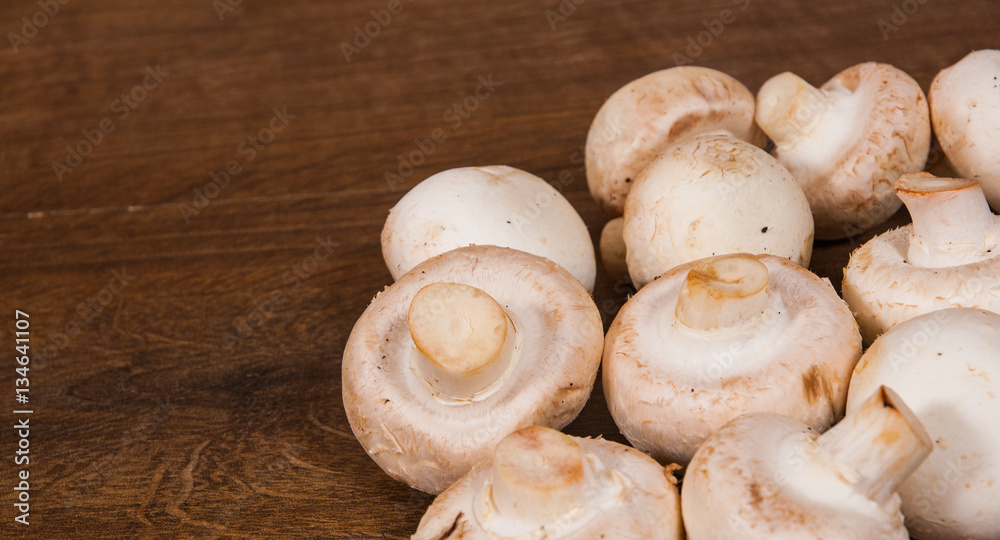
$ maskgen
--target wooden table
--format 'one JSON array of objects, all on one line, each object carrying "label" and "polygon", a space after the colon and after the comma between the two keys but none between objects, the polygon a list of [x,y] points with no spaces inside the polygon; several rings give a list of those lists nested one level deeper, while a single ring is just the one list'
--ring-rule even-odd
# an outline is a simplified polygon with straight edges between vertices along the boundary
[{"label": "wooden table", "polygon": [[[410,187],[435,172],[462,165],[509,164],[551,180],[572,178],[564,191],[597,237],[605,218],[589,197],[579,155],[590,121],[605,98],[627,81],[685,60],[726,71],[755,91],[768,77],[788,69],[817,84],[853,63],[877,59],[905,69],[926,89],[935,73],[976,48],[1000,48],[1000,8],[994,1],[890,0],[845,3],[738,0],[676,2],[569,0],[487,2],[179,0],[173,2],[12,0],[0,4],[0,28],[9,33],[0,51],[0,157],[4,171],[0,199],[0,344],[13,349],[16,309],[30,315],[30,403],[15,404],[15,364],[8,355],[0,374],[3,426],[30,417],[30,466],[13,465],[19,439],[9,427],[2,429],[1,528],[3,538],[404,538],[412,531],[431,498],[392,481],[370,460],[352,435],[341,403],[340,357],[353,323],[376,292],[392,281],[382,261],[378,235],[387,211]],[[569,433],[620,439],[599,388]],[[817,245],[813,270],[838,282],[849,252],[864,239]],[[595,296],[607,324],[625,299],[602,272]],[[30,526],[15,523],[16,473],[29,470]],[[487,99],[471,99],[482,78],[495,81]],[[419,147],[437,129],[447,138],[432,149]],[[931,167],[946,167],[938,152]],[[29,406],[32,416],[11,414]],[[476,110],[454,110],[464,101]]]}]

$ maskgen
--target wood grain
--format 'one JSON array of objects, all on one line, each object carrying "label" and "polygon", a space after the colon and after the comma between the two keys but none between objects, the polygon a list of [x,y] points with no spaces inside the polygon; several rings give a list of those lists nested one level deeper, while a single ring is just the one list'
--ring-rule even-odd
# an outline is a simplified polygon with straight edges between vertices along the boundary
[{"label": "wood grain", "polygon": [[[348,63],[340,47],[388,1],[236,1],[220,20],[214,0],[156,2],[70,0],[24,44],[0,47],[0,156],[4,171],[0,199],[0,344],[13,344],[13,309],[30,312],[32,324],[31,526],[13,523],[14,437],[2,437],[3,538],[406,538],[432,498],[389,480],[354,441],[340,399],[340,355],[353,324],[372,296],[391,280],[381,260],[379,232],[386,213],[407,189],[436,171],[466,165],[508,164],[566,184],[564,191],[596,237],[605,218],[587,194],[584,172],[572,155],[582,147],[593,114],[616,88],[645,73],[671,66],[710,21],[731,8],[736,18],[693,61],[731,73],[755,91],[766,78],[789,69],[818,84],[849,65],[872,59],[907,70],[926,89],[935,73],[975,48],[1000,48],[1000,10],[993,1],[869,2],[562,0],[567,16],[551,25],[546,10],[559,11],[561,2],[410,2]],[[598,389],[569,433],[621,440]],[[838,282],[849,252],[864,239],[818,244],[812,269]],[[448,135],[400,184],[389,185],[384,176],[437,128]],[[60,182],[52,167],[106,119],[114,127]],[[15,33],[42,8],[33,0],[0,3],[0,28]],[[182,211],[230,161],[241,169],[196,215]],[[474,92],[481,75],[501,84],[459,123],[446,112]],[[607,324],[625,299],[622,290],[601,273],[595,297]],[[164,75],[123,118],[120,100],[158,66]],[[249,159],[254,137],[272,124],[275,109],[287,110],[287,125]],[[13,401],[13,372],[0,369],[0,399],[8,422]],[[892,22],[895,7],[917,9],[884,40],[878,20]],[[328,259],[308,262],[318,246],[332,245]],[[253,333],[235,340],[240,327]]]}]

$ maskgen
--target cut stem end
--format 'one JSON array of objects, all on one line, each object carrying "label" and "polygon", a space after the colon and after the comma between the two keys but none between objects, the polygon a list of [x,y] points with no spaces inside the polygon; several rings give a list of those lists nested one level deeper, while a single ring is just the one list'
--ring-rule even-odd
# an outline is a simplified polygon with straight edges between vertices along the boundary
[{"label": "cut stem end", "polygon": [[532,426],[513,433],[500,442],[494,453],[491,481],[493,503],[500,514],[538,526],[553,522],[571,510],[579,506],[585,497],[585,487],[593,474],[579,444],[570,437],[558,431],[540,426]]},{"label": "cut stem end", "polygon": [[829,101],[825,93],[791,72],[786,72],[775,76],[765,82],[759,91],[757,98],[756,120],[761,129],[780,147],[790,145],[809,135],[829,106]]},{"label": "cut stem end", "polygon": [[675,314],[677,319],[684,325],[694,329],[707,331],[738,326],[755,319],[768,309],[770,301],[768,287],[769,279],[767,267],[751,255],[733,254],[706,260],[688,272],[679,294]]},{"label": "cut stem end", "polygon": [[469,285],[441,282],[424,286],[414,297],[409,307],[408,324],[412,339],[420,353],[419,368],[425,378],[436,390],[454,397],[471,397],[497,380],[506,368],[508,358],[503,353],[508,340],[509,319],[501,306],[485,292]]}]

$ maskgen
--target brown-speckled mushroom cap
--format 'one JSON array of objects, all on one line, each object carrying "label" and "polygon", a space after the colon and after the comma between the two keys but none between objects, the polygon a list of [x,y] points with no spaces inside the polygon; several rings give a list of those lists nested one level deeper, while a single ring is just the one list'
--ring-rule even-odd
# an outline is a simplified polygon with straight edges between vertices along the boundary
[{"label": "brown-speckled mushroom cap", "polygon": [[615,92],[602,106],[595,117],[588,133],[585,156],[588,184],[593,197],[609,215],[617,216],[622,214],[631,182],[666,148],[688,137],[709,133],[722,133],[763,146],[764,138],[754,122],[754,96],[742,83],[727,74],[709,68],[693,66],[680,66],[652,73],[630,82]]},{"label": "brown-speckled mushroom cap", "polygon": [[[861,354],[861,339],[850,311],[829,283],[789,260],[768,255],[737,254],[698,260],[677,267],[645,286],[623,306],[607,333],[603,362],[603,387],[613,419],[633,446],[664,462],[688,463],[698,446],[716,429],[741,414],[751,412],[777,412],[797,419],[821,431],[843,416],[850,374]],[[766,266],[766,289],[751,319],[739,325],[707,331],[690,327],[679,318],[678,304],[690,273],[700,268],[735,260]]]},{"label": "brown-speckled mushroom cap", "polygon": [[878,225],[893,215],[901,205],[891,186],[901,173],[920,171],[924,168],[930,146],[930,115],[927,101],[918,83],[902,71],[890,65],[868,62],[847,68],[817,89],[791,73],[784,73],[774,77],[763,85],[758,96],[757,119],[762,129],[776,141],[773,154],[792,174],[803,188],[814,214],[816,239],[838,239],[854,235]]},{"label": "brown-speckled mushroom cap", "polygon": [[[601,317],[590,295],[572,275],[549,260],[512,249],[489,246],[473,246],[454,250],[423,262],[376,296],[357,322],[347,342],[342,363],[343,401],[355,435],[369,454],[389,475],[418,489],[433,493],[440,492],[488,455],[503,437],[521,427],[536,424],[560,428],[575,418],[590,395],[600,361],[603,338]],[[412,299],[428,285],[442,282],[468,285],[484,292],[501,306],[511,325],[502,357],[507,366],[497,380],[469,397],[452,397],[438,390],[421,369],[426,363],[411,337],[408,319]],[[450,312],[446,302],[439,311]]]},{"label": "brown-speckled mushroom cap", "polygon": [[[520,474],[543,471],[550,473],[538,480],[547,481],[549,474],[566,476],[567,468],[577,474],[582,464],[583,478],[568,479],[575,485],[541,486],[528,495],[541,498],[533,505],[530,497],[518,498],[516,491],[502,500],[496,484],[499,457],[482,462],[437,498],[422,519],[412,540],[440,540],[446,538],[473,540],[491,540],[501,538],[522,538],[558,540],[638,539],[651,540],[679,540],[684,537],[680,514],[680,499],[671,467],[666,469],[640,451],[607,440],[572,437],[536,427],[530,427],[513,434],[521,453]],[[546,489],[555,490],[560,503],[555,504],[542,492]],[[577,447],[575,459],[565,450],[550,447],[554,445]],[[538,519],[540,511],[536,506],[545,506],[548,513],[547,519]]]}]

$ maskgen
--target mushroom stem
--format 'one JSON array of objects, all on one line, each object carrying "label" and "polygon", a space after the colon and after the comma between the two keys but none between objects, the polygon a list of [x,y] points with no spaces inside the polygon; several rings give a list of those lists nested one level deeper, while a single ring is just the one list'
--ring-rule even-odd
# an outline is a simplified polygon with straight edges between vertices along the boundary
[{"label": "mushroom stem", "polygon": [[514,518],[532,527],[539,527],[557,520],[569,512],[585,504],[588,492],[587,488],[595,475],[579,444],[570,437],[556,430],[539,426],[532,426],[509,435],[499,443],[494,454],[491,480],[493,504],[500,515]]},{"label": "mushroom stem", "polygon": [[997,241],[997,219],[990,210],[983,191],[978,182],[970,179],[938,178],[928,172],[902,174],[894,185],[895,192],[904,203],[912,216],[913,226],[907,256],[908,263],[921,267],[938,268],[973,263],[997,256],[992,251]]},{"label": "mushroom stem", "polygon": [[514,340],[507,337],[514,332],[510,321],[503,309],[493,298],[479,288],[457,283],[438,282],[425,286],[413,297],[408,314],[408,324],[411,336],[420,354],[417,363],[418,371],[436,391],[451,397],[469,399],[495,382],[505,372],[510,360],[510,349]]},{"label": "mushroom stem", "polygon": [[832,454],[834,460],[858,472],[859,477],[855,487],[869,498],[880,503],[887,502],[898,486],[920,465],[933,449],[932,441],[918,418],[894,391],[884,385],[855,410],[817,439],[819,444]]},{"label": "mushroom stem", "polygon": [[627,264],[627,248],[623,236],[623,229],[624,221],[621,216],[608,221],[602,230],[599,243],[600,254],[603,265],[610,278],[617,281],[629,279]]},{"label": "mushroom stem", "polygon": [[743,254],[734,254],[706,260],[689,271],[679,293],[675,313],[677,319],[688,328],[707,331],[742,326],[758,318],[768,309],[770,302],[768,286],[769,280],[767,267],[751,256]]},{"label": "mushroom stem", "polygon": [[784,72],[769,79],[760,89],[757,98],[756,120],[761,129],[770,136],[777,146],[787,146],[808,135],[818,123],[824,112],[829,106],[829,100],[825,93],[791,72]]}]

